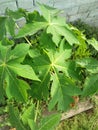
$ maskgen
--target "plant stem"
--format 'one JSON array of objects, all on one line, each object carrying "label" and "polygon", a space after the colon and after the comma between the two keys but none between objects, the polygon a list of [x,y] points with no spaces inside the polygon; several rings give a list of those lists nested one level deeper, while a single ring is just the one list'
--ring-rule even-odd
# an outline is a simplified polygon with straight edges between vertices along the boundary
[{"label": "plant stem", "polygon": [[[30,41],[29,41],[27,37],[24,36],[24,38],[31,47],[32,45]],[[19,28],[19,27],[17,23],[15,23],[15,24],[17,28],[18,30]]]},{"label": "plant stem", "polygon": [[27,37],[24,37],[27,42],[31,47],[32,45],[30,41],[29,41]]},{"label": "plant stem", "polygon": [[38,121],[37,120],[38,115],[39,111],[38,113],[39,110],[39,107],[40,101],[38,99],[36,109],[34,122]]}]

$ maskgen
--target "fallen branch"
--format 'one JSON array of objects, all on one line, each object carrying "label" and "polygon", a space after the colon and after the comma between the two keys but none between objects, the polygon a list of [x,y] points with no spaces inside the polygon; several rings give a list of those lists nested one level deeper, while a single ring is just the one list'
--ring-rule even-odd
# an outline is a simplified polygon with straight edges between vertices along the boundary
[{"label": "fallen branch", "polygon": [[62,116],[61,121],[62,121],[69,118],[74,116],[82,112],[89,110],[93,108],[93,104],[88,100],[87,101],[78,103],[77,106],[77,108],[72,109],[67,112],[63,113]]}]

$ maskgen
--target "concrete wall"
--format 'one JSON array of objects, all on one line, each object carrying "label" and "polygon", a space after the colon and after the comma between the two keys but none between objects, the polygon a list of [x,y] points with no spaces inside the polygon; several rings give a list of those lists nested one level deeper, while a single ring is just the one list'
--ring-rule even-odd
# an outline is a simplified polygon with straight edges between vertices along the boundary
[{"label": "concrete wall", "polygon": [[78,19],[81,19],[87,23],[88,23],[92,25],[98,26],[98,0],[0,0],[0,14],[4,14],[4,11],[6,8],[7,7],[13,10],[17,10],[17,8],[23,8],[29,10],[27,11],[31,11],[35,9],[38,9],[36,2],[38,1],[38,2],[46,4],[57,8],[63,10],[62,16],[63,15],[67,17],[65,18],[69,21],[74,21]]}]

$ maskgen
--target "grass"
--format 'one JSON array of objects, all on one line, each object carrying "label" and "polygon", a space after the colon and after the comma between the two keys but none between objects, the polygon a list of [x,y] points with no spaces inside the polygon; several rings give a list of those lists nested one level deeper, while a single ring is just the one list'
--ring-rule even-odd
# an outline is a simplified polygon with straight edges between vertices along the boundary
[{"label": "grass", "polygon": [[95,102],[95,98],[94,100],[95,105],[94,109],[84,112],[71,118],[67,119],[64,121],[62,121],[56,129],[57,130],[98,130],[98,98]]}]

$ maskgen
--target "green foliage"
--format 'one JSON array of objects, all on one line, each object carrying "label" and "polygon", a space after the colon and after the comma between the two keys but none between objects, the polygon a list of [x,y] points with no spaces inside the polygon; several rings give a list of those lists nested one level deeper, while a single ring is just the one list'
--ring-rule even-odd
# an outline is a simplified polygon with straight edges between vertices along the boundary
[{"label": "green foliage", "polygon": [[6,36],[10,34],[13,38],[15,35],[15,20],[16,20],[24,16],[25,16],[25,11],[22,9],[17,10],[19,11],[14,12],[8,9],[6,9],[5,14],[5,16],[0,16],[0,29],[1,27],[0,32],[0,40],[6,39],[5,38]]},{"label": "green foliage", "polygon": [[43,5],[40,5],[42,13],[43,12],[44,12],[43,15],[43,19],[36,18],[36,22],[35,20],[33,21],[31,22],[33,23],[28,23],[21,29],[20,30],[18,33],[19,34],[15,37],[17,38],[24,37],[22,36],[32,35],[39,31],[39,30],[43,30],[43,29],[47,31],[45,32],[52,34],[52,38],[54,43],[58,46],[58,44],[60,41],[62,36],[66,38],[65,39],[69,42],[69,44],[73,45],[71,44],[77,43],[77,44],[79,43],[78,40],[72,31],[71,31],[69,26],[65,23],[65,19],[61,18],[55,14],[57,14],[57,13],[56,9],[52,14],[51,12],[51,8],[48,7]]},{"label": "green foliage", "polygon": [[98,41],[95,41],[97,40],[93,38],[87,41],[88,43],[89,44],[93,46],[95,50],[97,50],[98,52]]},{"label": "green foliage", "polygon": [[98,59],[98,49],[96,52],[96,50],[98,47],[98,27],[93,26],[95,25],[91,26],[87,24],[81,20],[80,19],[78,20],[73,23],[72,24],[77,27],[80,31],[82,31],[83,34],[85,34],[88,40],[87,41],[89,45],[93,45],[91,46],[89,46],[89,52],[91,52],[92,56]]},{"label": "green foliage", "polygon": [[26,130],[24,126],[23,127],[21,120],[20,122],[19,112],[16,107],[16,109],[14,109],[11,105],[9,108],[10,117],[10,121],[13,126],[17,128],[15,129],[22,130],[20,129]]},{"label": "green foliage", "polygon": [[[16,77],[18,76],[26,78],[33,80],[38,80],[38,79],[32,68],[32,67],[28,66],[30,65],[24,65],[20,63],[24,60],[25,55],[27,54],[29,49],[29,45],[27,44],[20,44],[18,45],[13,49],[10,48],[12,47],[6,47],[1,45],[0,48],[0,70],[1,74],[0,78],[1,90],[3,91],[5,90],[8,97],[8,98],[12,98],[13,97],[20,101],[26,101],[27,99],[27,90],[29,89],[29,85],[24,81]],[[23,48],[23,50],[19,50],[22,48]]]},{"label": "green foliage", "polygon": [[[98,79],[98,73],[97,60],[92,57],[92,53],[89,49],[89,46],[92,46],[98,52],[97,42],[94,38],[93,42],[87,39],[86,38],[81,31],[72,26],[67,24],[65,20],[59,16],[59,10],[48,6],[39,4],[39,6],[42,12],[42,16],[38,11],[30,12],[30,13],[22,9],[14,12],[7,9],[5,17],[0,17],[0,25],[1,29],[0,34],[0,92],[0,103],[5,103],[9,108],[7,112],[9,115],[11,126],[15,127],[18,130],[24,129],[33,130],[50,130],[54,129],[60,120],[60,114],[51,115],[51,116],[43,118],[39,113],[40,105],[44,101],[49,110],[55,109],[58,111],[65,111],[70,108],[70,104],[74,102],[73,96],[88,96],[92,94],[96,93],[97,89]],[[25,17],[26,21],[25,25],[20,29],[15,21],[22,17]],[[16,26],[18,29],[18,34],[15,33]],[[11,36],[6,37],[8,33]],[[12,26],[8,25],[12,23]]]},{"label": "green foliage", "polygon": [[95,25],[91,26],[83,21],[81,20],[83,19],[80,19],[78,20],[73,23],[71,23],[75,26],[80,30],[86,35],[88,39],[91,39],[92,37],[98,40],[98,27],[95,27]]},{"label": "green foliage", "polygon": [[85,58],[80,60],[79,61],[78,59],[77,64],[84,68],[86,68],[86,69],[89,73],[90,74],[86,77],[84,85],[83,96],[87,96],[92,94],[98,91],[98,85],[97,87],[98,81],[98,61],[96,59],[90,58]]},{"label": "green foliage", "polygon": [[54,114],[52,115],[51,115],[42,119],[41,123],[39,127],[39,130],[54,130],[54,129],[56,126],[56,124],[57,126],[61,117],[61,115],[59,114]]}]

